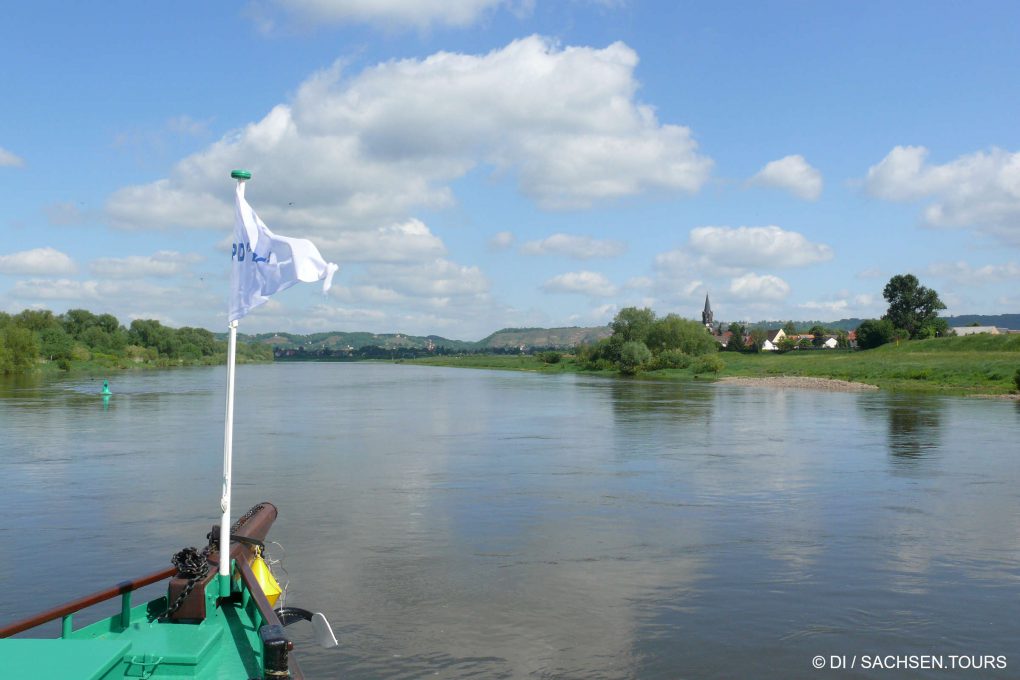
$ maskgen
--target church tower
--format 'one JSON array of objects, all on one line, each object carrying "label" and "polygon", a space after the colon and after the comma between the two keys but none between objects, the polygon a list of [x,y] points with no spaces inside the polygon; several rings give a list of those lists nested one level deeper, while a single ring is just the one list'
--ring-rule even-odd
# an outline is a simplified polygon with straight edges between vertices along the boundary
[{"label": "church tower", "polygon": [[704,309],[702,313],[702,320],[704,325],[710,332],[713,331],[713,313],[711,309],[708,295],[706,293],[706,297]]}]

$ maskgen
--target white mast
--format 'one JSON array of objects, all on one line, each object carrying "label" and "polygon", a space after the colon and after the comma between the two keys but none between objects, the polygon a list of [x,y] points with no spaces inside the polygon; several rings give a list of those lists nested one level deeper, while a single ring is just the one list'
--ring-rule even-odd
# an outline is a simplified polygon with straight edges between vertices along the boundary
[{"label": "white mast", "polygon": [[[232,450],[234,392],[236,352],[237,319],[228,322],[229,332],[227,363],[227,385],[225,415],[223,470],[223,485],[220,503],[221,515],[219,540],[220,552],[219,560],[220,592],[221,596],[229,596],[230,586],[230,548],[231,502]],[[248,171],[234,170],[230,176],[238,181],[238,191],[243,197],[245,181],[252,176]]]}]

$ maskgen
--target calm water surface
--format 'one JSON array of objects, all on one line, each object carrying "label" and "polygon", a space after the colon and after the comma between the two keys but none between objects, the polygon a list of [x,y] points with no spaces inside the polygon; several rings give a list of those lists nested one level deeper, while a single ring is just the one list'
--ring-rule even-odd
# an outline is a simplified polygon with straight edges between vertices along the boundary
[{"label": "calm water surface", "polygon": [[[336,651],[310,648],[310,635],[293,627],[310,678],[765,678],[1020,677],[1020,408],[1012,402],[759,389],[370,364],[240,366],[236,415],[234,507],[240,512],[264,498],[280,506],[271,551],[290,575],[287,603],[326,611],[342,644]],[[222,368],[115,374],[108,405],[98,395],[102,379],[0,381],[0,469],[3,475],[0,623],[163,566],[179,548],[199,544],[218,517],[225,373]],[[1006,670],[815,671],[813,656],[866,655],[1005,655]]]}]

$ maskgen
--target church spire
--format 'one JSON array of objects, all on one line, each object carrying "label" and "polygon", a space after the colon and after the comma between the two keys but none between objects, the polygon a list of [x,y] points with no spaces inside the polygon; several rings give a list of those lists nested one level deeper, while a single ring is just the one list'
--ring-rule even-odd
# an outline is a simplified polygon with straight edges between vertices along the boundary
[{"label": "church spire", "polygon": [[713,313],[711,309],[708,293],[706,297],[704,309],[702,313],[702,317],[703,323],[706,327],[710,329],[713,324]]}]

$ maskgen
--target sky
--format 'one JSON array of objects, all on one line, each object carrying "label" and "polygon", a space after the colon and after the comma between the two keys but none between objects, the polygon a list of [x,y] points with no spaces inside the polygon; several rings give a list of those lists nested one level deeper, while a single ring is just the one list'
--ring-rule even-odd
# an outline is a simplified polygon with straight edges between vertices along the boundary
[{"label": "sky", "polygon": [[629,305],[698,319],[707,294],[718,321],[867,319],[884,313],[883,285],[895,274],[912,273],[939,293],[950,315],[1020,313],[1020,2],[649,2],[618,0],[298,0],[67,3],[41,1],[6,6],[0,29],[0,193],[0,311],[76,309],[220,331],[226,328],[235,167],[252,171],[246,198],[274,233],[313,240],[326,259],[341,265],[329,293],[307,283],[282,292],[241,320],[240,332],[372,331],[477,340],[502,327],[602,326]]}]

